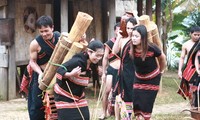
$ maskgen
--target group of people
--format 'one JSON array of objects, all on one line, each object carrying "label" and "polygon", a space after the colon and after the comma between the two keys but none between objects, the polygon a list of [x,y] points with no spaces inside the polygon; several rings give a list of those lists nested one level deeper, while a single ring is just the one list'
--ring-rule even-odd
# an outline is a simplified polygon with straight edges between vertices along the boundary
[{"label": "group of people", "polygon": [[[102,104],[103,112],[99,119],[104,119],[107,117],[108,101],[109,103],[108,96],[110,96],[112,106],[113,106],[111,114],[115,115],[115,120],[131,120],[133,111],[137,120],[143,120],[141,119],[150,120],[155,99],[159,88],[160,80],[166,65],[165,55],[161,49],[156,44],[149,42],[147,35],[147,29],[144,25],[140,25],[136,19],[132,14],[126,13],[125,18],[126,24],[125,31],[120,30],[120,23],[117,23],[114,28],[116,36],[108,41],[104,44],[99,40],[91,40],[88,45],[86,50],[74,55],[69,61],[65,61],[57,70],[56,75],[56,83],[54,87],[54,99],[57,112],[57,116],[58,120],[90,120],[90,114],[87,101],[85,98],[84,88],[88,86],[89,82],[89,78],[91,75],[91,66],[99,63],[103,57],[102,64],[102,81],[106,86],[106,91],[104,95]],[[54,32],[53,22],[50,16],[44,16],[39,17],[36,23],[36,26],[40,34],[30,43],[30,66],[33,70],[31,77],[32,79],[30,83],[28,97],[28,109],[30,120],[42,120],[46,118],[41,96],[38,96],[43,93],[38,87],[38,83],[42,78],[45,67],[49,60],[57,42],[58,42],[60,34],[59,32]],[[123,36],[122,32],[127,32],[127,36]]]},{"label": "group of people", "polygon": [[[102,82],[105,82],[106,90],[102,103],[103,113],[98,119],[105,119],[107,116],[107,110],[110,115],[115,115],[115,120],[131,120],[133,111],[136,118],[138,120],[142,119],[149,120],[151,117],[153,106],[159,87],[161,76],[163,73],[166,65],[165,54],[159,49],[157,45],[148,41],[147,33],[147,29],[144,25],[140,25],[134,16],[126,16],[122,18],[126,18],[126,28],[127,36],[123,36],[122,31],[118,22],[114,28],[116,36],[105,43],[105,52],[102,65],[103,69]],[[108,100],[108,96],[112,95],[111,96],[110,103]],[[108,104],[115,106],[110,108]],[[114,113],[112,112],[114,107]]]}]

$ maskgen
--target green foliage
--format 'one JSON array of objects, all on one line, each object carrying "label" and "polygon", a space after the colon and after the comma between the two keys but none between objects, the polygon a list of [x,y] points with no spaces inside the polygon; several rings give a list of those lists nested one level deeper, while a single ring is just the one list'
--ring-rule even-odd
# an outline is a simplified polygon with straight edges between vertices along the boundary
[{"label": "green foliage", "polygon": [[197,10],[195,10],[195,11],[191,13],[191,17],[192,23],[188,24],[191,26],[200,26],[200,12]]},{"label": "green foliage", "polygon": [[[171,54],[169,55],[174,57],[168,57],[171,58],[180,57],[180,52],[177,51],[181,51],[182,45],[185,42],[190,39],[190,34],[189,34],[191,27],[196,26],[200,26],[200,15],[199,8],[195,8],[194,11],[190,12],[191,11],[187,11],[187,9],[178,14],[173,14],[172,29],[172,31],[168,33],[168,38],[166,43],[169,44],[166,46],[171,46],[166,49],[171,49],[166,51],[175,51],[178,53],[174,54]],[[174,66],[170,65],[174,59],[169,59],[168,62],[169,63],[168,68],[170,67],[170,69],[174,67],[175,68],[179,66]],[[172,6],[174,6],[173,4],[172,2]],[[168,30],[165,31],[169,31],[169,28]],[[167,7],[166,9],[168,9]],[[171,47],[172,46],[174,47]]]},{"label": "green foliage", "polygon": [[182,53],[178,53],[177,51],[176,56],[180,58],[181,54]]},{"label": "green foliage", "polygon": [[176,35],[169,36],[168,39],[171,40],[172,40],[178,37],[178,34],[174,34]]},{"label": "green foliage", "polygon": [[185,100],[178,94],[177,93],[178,87],[174,80],[176,80],[177,83],[180,84],[179,82],[181,81],[176,79],[179,79],[174,76],[170,76],[172,77],[167,77],[163,78],[162,82],[161,83],[163,87],[162,86],[162,91],[159,93],[157,98],[156,99],[156,104],[167,104],[171,103],[184,102]]},{"label": "green foliage", "polygon": [[177,42],[173,42],[173,45],[175,49],[176,47],[178,51],[181,51],[182,44]]},{"label": "green foliage", "polygon": [[174,19],[172,23],[172,27],[173,31],[177,30],[181,30],[185,31],[186,28],[185,27],[182,23],[183,21],[187,16],[186,16],[183,14],[175,14],[174,17]]}]

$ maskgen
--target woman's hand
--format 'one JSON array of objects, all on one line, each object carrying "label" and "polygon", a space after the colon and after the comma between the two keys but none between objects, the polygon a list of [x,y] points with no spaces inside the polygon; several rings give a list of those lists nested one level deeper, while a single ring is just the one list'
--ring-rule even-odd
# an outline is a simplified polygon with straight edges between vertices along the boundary
[{"label": "woman's hand", "polygon": [[70,76],[77,77],[81,74],[81,67],[77,66],[79,67],[74,68],[70,73]]}]

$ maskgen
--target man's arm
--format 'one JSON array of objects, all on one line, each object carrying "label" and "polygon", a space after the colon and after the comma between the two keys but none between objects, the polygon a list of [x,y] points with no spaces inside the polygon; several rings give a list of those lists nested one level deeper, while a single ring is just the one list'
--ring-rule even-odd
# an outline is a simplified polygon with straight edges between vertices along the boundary
[{"label": "man's arm", "polygon": [[196,53],[195,58],[195,67],[198,74],[199,75],[200,75],[199,64],[200,64],[198,58],[198,57],[200,54],[200,50]]},{"label": "man's arm", "polygon": [[115,42],[112,49],[112,53],[115,54],[116,54],[120,51],[121,47],[121,43],[122,35],[119,33],[120,31],[116,34],[118,34]]},{"label": "man's arm", "polygon": [[108,63],[109,50],[107,46],[105,46],[105,50],[102,62],[102,80],[104,83],[106,76]]},{"label": "man's arm", "polygon": [[29,63],[32,69],[39,74],[39,75],[43,73],[41,69],[37,63],[37,55],[39,47],[40,47],[36,40],[35,39],[31,42],[29,51],[30,53],[30,62]]},{"label": "man's arm", "polygon": [[179,62],[178,73],[179,79],[182,79],[182,68],[184,64],[184,60],[187,53],[187,48],[186,50],[185,44],[183,44],[180,58]]}]

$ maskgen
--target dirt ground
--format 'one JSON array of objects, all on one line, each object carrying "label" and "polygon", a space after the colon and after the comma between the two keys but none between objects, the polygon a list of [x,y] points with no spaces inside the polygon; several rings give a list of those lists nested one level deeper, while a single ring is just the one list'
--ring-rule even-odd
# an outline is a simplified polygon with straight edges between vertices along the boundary
[{"label": "dirt ground", "polygon": [[[16,99],[8,101],[1,101],[0,104],[0,120],[29,120],[27,109],[27,101],[25,99],[21,98],[17,99]],[[176,114],[183,112],[181,111],[188,108],[190,108],[189,107],[188,103],[184,102],[182,103],[176,104],[172,104],[158,105],[160,106],[156,105],[154,106],[153,115],[158,114],[164,113],[167,114],[171,113]]]},{"label": "dirt ground", "polygon": [[[8,101],[0,101],[0,120],[29,120],[27,108],[27,101],[23,98],[18,98],[20,99],[16,99]],[[169,113],[177,114],[181,113],[184,109],[189,109],[189,104],[187,102],[183,102],[181,103],[180,103],[160,105],[159,106],[157,105],[154,106],[153,112],[152,114],[154,115],[162,113],[163,114],[171,114]],[[166,73],[165,75],[175,76],[177,74],[171,73]],[[100,113],[99,111],[98,113]]]},{"label": "dirt ground", "polygon": [[27,101],[25,99],[21,98],[20,99],[16,99],[8,101],[1,101],[0,104],[0,120],[29,120],[27,108]]}]

